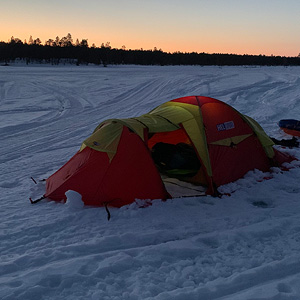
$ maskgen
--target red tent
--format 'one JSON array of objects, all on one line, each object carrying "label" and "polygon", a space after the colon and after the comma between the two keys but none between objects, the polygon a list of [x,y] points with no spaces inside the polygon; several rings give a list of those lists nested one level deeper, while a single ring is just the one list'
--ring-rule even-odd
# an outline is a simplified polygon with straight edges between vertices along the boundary
[{"label": "red tent", "polygon": [[86,146],[82,151],[77,152],[63,167],[47,179],[47,184],[45,196],[51,199],[56,200],[66,199],[65,192],[71,189],[76,191],[83,196],[83,200],[86,205],[96,205],[109,203],[114,206],[118,207],[133,202],[135,198],[142,199],[164,199],[168,196],[158,171],[153,162],[148,149],[138,135],[130,132],[128,128],[124,126],[120,139],[117,152],[111,162],[106,152],[99,152]]},{"label": "red tent", "polygon": [[201,167],[194,175],[183,179],[189,182],[205,185],[207,189],[207,194],[217,195],[217,187],[236,180],[242,177],[250,170],[258,169],[267,172],[271,167],[293,159],[272,148],[274,144],[255,120],[240,113],[227,104],[212,98],[197,96],[189,96],[164,103],[147,114],[135,118],[106,120],[99,125],[91,136],[84,141],[80,150],[62,167],[47,179],[45,197],[55,200],[66,199],[65,193],[69,190],[74,190],[81,194],[85,205],[109,205],[119,207],[130,203],[138,199],[165,199],[171,196],[166,190],[159,171],[151,156],[151,150],[155,144],[162,142],[172,144],[185,143],[193,148],[199,160]]}]

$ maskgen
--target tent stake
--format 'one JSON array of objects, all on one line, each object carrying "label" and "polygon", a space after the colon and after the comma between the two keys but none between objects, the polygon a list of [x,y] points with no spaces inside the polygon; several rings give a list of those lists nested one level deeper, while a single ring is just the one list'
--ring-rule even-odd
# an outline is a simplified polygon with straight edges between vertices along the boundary
[{"label": "tent stake", "polygon": [[34,200],[31,199],[33,198],[29,198],[29,199],[31,203],[32,204],[33,204],[37,203],[46,198],[47,197],[43,196],[41,198]]},{"label": "tent stake", "polygon": [[30,177],[35,184],[37,184],[36,180],[32,177]]},{"label": "tent stake", "polygon": [[108,208],[108,203],[105,203],[105,208],[107,213],[107,217],[108,221],[110,220],[111,216],[110,212]]}]

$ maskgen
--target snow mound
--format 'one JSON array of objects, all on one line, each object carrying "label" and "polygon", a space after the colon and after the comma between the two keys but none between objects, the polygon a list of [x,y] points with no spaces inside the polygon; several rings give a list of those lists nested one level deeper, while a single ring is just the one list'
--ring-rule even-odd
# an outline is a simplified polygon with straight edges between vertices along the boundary
[{"label": "snow mound", "polygon": [[80,193],[77,192],[72,190],[68,190],[65,194],[67,198],[65,205],[69,208],[72,209],[82,209],[84,206],[84,202],[82,201],[82,197]]}]

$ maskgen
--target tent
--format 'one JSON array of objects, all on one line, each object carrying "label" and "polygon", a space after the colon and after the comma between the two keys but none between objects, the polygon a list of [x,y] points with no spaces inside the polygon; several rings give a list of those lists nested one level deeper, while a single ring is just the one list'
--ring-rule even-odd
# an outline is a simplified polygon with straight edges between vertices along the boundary
[{"label": "tent", "polygon": [[251,118],[240,113],[227,104],[216,99],[200,96],[189,96],[172,100],[157,107],[148,113],[138,117],[123,119],[112,119],[106,120],[98,125],[91,136],[83,142],[79,151],[63,166],[46,180],[46,192],[44,196],[50,199],[59,200],[66,199],[65,193],[69,190],[74,190],[82,195],[82,199],[85,204],[99,206],[108,205],[118,207],[131,203],[138,199],[166,199],[172,197],[166,189],[159,170],[151,156],[151,151],[158,142],[173,144],[183,143],[191,146],[198,157],[201,167],[190,177],[186,181],[206,187],[206,194],[218,195],[217,187],[236,180],[242,177],[250,170],[258,169],[267,172],[271,167],[289,159],[284,154],[273,148],[274,143],[266,134],[258,123]]}]

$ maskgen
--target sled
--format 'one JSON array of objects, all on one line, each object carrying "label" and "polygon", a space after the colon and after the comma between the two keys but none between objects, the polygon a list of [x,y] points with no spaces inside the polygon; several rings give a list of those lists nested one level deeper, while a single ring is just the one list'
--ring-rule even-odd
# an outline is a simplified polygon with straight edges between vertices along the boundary
[{"label": "sled", "polygon": [[291,119],[282,119],[284,120],[280,120],[278,124],[281,129],[286,133],[290,135],[291,135],[295,136],[300,137],[300,122],[299,120]]}]

